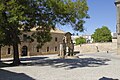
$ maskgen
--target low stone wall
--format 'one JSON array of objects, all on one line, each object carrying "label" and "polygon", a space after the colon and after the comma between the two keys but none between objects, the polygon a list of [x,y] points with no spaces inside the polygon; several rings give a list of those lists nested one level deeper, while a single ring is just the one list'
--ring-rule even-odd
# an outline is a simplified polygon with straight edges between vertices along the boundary
[{"label": "low stone wall", "polygon": [[102,52],[107,52],[105,53],[114,52],[116,53],[117,51],[117,43],[110,42],[112,43],[94,43],[88,44],[76,45],[75,47],[75,51],[80,51],[80,53],[89,53]]}]

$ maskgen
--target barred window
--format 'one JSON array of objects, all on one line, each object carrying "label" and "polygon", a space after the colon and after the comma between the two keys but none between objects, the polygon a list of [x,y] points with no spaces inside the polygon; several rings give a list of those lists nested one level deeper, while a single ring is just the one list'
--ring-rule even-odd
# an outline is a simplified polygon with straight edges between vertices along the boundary
[{"label": "barred window", "polygon": [[27,34],[23,34],[23,41],[27,41]]},{"label": "barred window", "polygon": [[55,51],[57,51],[57,45],[55,48]]},{"label": "barred window", "polygon": [[47,47],[47,53],[49,51],[49,47]]},{"label": "barred window", "polygon": [[10,48],[8,48],[8,54],[10,54]]},{"label": "barred window", "polygon": [[39,48],[37,48],[37,52],[39,52]]},{"label": "barred window", "polygon": [[58,41],[56,36],[55,39],[56,43]]}]

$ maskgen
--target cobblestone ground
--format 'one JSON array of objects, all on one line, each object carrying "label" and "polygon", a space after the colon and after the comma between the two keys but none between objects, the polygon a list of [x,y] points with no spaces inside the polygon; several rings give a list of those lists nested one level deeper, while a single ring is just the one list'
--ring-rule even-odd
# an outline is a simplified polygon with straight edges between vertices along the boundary
[{"label": "cobblestone ground", "polygon": [[[47,55],[37,56],[29,58],[23,58],[21,59],[23,63],[27,63],[28,64],[14,67],[1,67],[0,70],[0,80],[111,80],[108,78],[118,79],[120,80],[120,56],[113,53],[97,53],[93,54],[76,54],[80,57],[75,59],[73,58],[61,59],[56,55]],[[9,61],[8,59],[7,62]],[[5,61],[4,59],[3,61]]]}]

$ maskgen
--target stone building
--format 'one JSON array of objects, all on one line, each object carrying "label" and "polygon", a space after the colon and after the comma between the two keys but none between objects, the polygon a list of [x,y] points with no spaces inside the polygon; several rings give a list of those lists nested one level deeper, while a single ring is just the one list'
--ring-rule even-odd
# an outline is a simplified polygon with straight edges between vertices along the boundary
[{"label": "stone building", "polygon": [[92,35],[82,35],[82,37],[86,39],[86,43],[92,43],[93,41]]},{"label": "stone building", "polygon": [[120,54],[120,0],[116,0],[115,3],[117,10],[117,21],[116,26],[117,30],[116,28],[117,36],[117,53]]},{"label": "stone building", "polygon": [[[23,40],[19,46],[19,49],[20,57],[23,56],[31,56],[45,54],[49,54],[47,53],[52,54],[59,53],[60,44],[62,43],[62,40],[65,34],[65,32],[58,29],[53,30],[49,31],[51,32],[51,37],[52,37],[51,41],[44,44],[41,49],[37,49],[36,47],[37,45],[37,41],[31,42],[27,41],[29,42],[24,41],[24,37],[27,36],[31,35],[35,30],[36,32],[36,29],[32,29],[31,32],[24,33],[21,35],[21,39],[23,39]],[[1,52],[2,56],[0,57],[11,57],[13,55],[13,51],[12,47],[8,46],[3,47],[1,48]]]},{"label": "stone building", "polygon": [[113,43],[117,43],[117,33],[112,33],[114,32],[111,33],[112,37],[112,41]]}]

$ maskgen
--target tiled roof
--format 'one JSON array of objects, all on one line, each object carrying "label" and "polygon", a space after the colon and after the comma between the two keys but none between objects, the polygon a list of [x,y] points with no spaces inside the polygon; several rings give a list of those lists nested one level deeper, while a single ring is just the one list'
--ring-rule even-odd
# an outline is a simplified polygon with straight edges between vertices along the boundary
[{"label": "tiled roof", "polygon": [[[53,30],[52,28],[50,32],[53,33],[65,33],[65,32],[57,28],[56,28]],[[36,28],[32,28],[34,29],[31,29],[31,31],[36,31]]]},{"label": "tiled roof", "polygon": [[65,32],[57,28],[54,30],[53,29],[49,32],[54,33],[65,33]]}]

